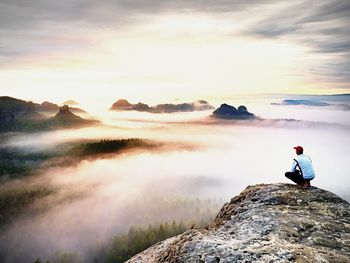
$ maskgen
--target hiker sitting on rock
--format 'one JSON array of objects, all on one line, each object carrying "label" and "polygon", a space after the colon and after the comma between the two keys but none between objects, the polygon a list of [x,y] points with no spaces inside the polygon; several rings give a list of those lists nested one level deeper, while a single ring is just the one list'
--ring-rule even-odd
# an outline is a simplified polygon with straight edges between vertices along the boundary
[{"label": "hiker sitting on rock", "polygon": [[313,167],[312,162],[309,156],[303,154],[303,147],[299,146],[293,147],[296,151],[297,156],[294,160],[293,162],[291,171],[285,173],[285,176],[300,186],[304,188],[306,188],[310,187],[310,181],[315,177],[315,173]]}]

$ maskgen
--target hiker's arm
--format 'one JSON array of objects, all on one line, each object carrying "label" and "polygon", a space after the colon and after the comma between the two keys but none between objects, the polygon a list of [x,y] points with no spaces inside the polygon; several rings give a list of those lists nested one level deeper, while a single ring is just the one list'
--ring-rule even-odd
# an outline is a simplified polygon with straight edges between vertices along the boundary
[{"label": "hiker's arm", "polygon": [[291,172],[295,172],[297,166],[297,162],[294,160],[292,164],[291,171]]}]

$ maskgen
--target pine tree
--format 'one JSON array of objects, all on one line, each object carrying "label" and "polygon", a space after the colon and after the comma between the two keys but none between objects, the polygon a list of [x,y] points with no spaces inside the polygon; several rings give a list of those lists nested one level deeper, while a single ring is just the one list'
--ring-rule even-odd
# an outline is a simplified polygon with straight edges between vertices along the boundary
[{"label": "pine tree", "polygon": [[171,235],[173,236],[177,235],[177,231],[178,229],[176,223],[176,222],[174,219],[171,226]]},{"label": "pine tree", "polygon": [[158,240],[162,240],[165,239],[165,230],[163,224],[160,224],[158,234]]},{"label": "pine tree", "polygon": [[166,236],[172,235],[171,234],[171,230],[169,225],[167,221],[164,225],[164,229]]},{"label": "pine tree", "polygon": [[186,228],[183,222],[184,221],[181,221],[178,227],[178,234],[182,233],[186,231]]}]

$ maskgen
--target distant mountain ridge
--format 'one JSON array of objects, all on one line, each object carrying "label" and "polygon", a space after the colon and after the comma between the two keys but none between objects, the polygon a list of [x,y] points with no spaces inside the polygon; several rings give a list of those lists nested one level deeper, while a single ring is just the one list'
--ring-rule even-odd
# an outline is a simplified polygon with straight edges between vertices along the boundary
[{"label": "distant mountain ridge", "polygon": [[[51,113],[49,112],[55,113],[59,110],[60,106],[54,103],[46,101],[42,102],[41,104],[23,100],[15,98],[8,96],[0,96],[0,111],[9,111],[14,113],[18,113],[26,111],[31,111],[35,110],[38,112],[47,113]],[[74,113],[86,113],[86,111],[82,109],[74,107],[70,107],[70,110]]]},{"label": "distant mountain ridge", "polygon": [[330,104],[325,102],[313,100],[303,100],[291,99],[288,99],[284,100],[280,103],[271,103],[274,105],[297,105],[314,106],[328,106],[332,104]]},{"label": "distant mountain ridge", "polygon": [[[54,103],[48,102],[46,101],[40,104],[35,104],[36,106],[36,110],[40,111],[38,112],[50,113],[54,113],[58,111],[60,107],[60,106]],[[70,109],[73,113],[78,114],[83,114],[87,113],[86,111],[80,108],[74,107],[70,107]],[[70,105],[68,104],[63,104],[66,105]]]},{"label": "distant mountain ridge", "polygon": [[[39,104],[18,99],[7,96],[2,96],[0,99],[0,132],[15,131],[36,131],[60,128],[64,128],[85,125],[89,125],[97,121],[86,120],[74,114],[69,106],[60,107],[53,103],[45,102]],[[48,112],[58,112],[54,117],[47,117],[44,113]],[[86,112],[85,111],[78,109],[81,111]]]},{"label": "distant mountain ridge", "polygon": [[[279,103],[271,103],[271,105],[293,106],[303,106],[318,107],[322,107],[329,106],[339,110],[349,111],[350,107],[350,102],[348,103],[343,103],[348,101],[344,97],[346,95],[339,95],[339,97],[343,99],[340,102],[335,100],[333,101],[337,103],[330,103],[318,100],[312,99],[286,99]],[[330,102],[333,99],[329,99]],[[333,98],[335,97],[330,97]]]},{"label": "distant mountain ridge", "polygon": [[71,108],[67,105],[63,105],[65,106],[60,107],[58,113],[53,117],[46,120],[46,125],[53,128],[55,127],[59,128],[60,127],[68,127],[80,125],[86,125],[94,123],[96,123],[96,121],[88,120],[84,119],[79,116],[74,114],[71,110]]},{"label": "distant mountain ridge", "polygon": [[172,104],[174,103],[158,104],[154,106],[150,106],[147,104],[140,102],[136,104],[132,104],[128,101],[124,99],[120,99],[111,106],[110,110],[123,111],[136,111],[154,113],[166,113],[183,112],[202,111],[207,110],[214,109],[214,107],[204,100],[198,100],[194,102],[188,103]]}]

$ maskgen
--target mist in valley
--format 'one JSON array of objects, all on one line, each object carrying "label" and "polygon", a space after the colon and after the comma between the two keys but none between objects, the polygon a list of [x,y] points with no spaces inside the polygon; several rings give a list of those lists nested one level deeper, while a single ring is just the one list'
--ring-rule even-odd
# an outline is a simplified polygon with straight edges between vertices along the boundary
[{"label": "mist in valley", "polygon": [[[55,253],[64,252],[76,253],[83,262],[92,262],[102,249],[106,249],[113,236],[127,232],[131,226],[164,223],[174,220],[198,225],[200,221],[209,222],[216,214],[224,203],[244,189],[248,184],[288,182],[283,173],[290,169],[294,155],[293,146],[302,145],[313,161],[317,175],[311,184],[329,190],[350,201],[349,189],[350,185],[348,162],[350,155],[349,127],[350,112],[332,108],[308,108],[297,106],[274,106],[262,101],[247,101],[248,108],[258,116],[269,120],[249,122],[215,121],[210,117],[211,111],[186,113],[158,114],[131,112],[95,112],[91,113],[105,124],[92,127],[29,134],[13,133],[2,143],[2,147],[28,152],[55,151],[75,141],[132,138],[141,138],[160,143],[156,149],[137,149],[80,161],[73,165],[52,166],[48,165],[32,176],[3,180],[2,189],[45,188],[49,191],[30,205],[29,213],[15,217],[1,228],[0,256],[1,262],[34,262],[38,257],[43,261],[50,259]],[[295,122],[287,119],[302,120]]]}]

